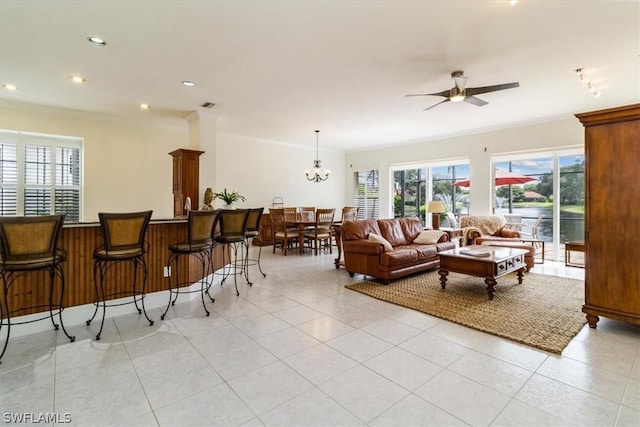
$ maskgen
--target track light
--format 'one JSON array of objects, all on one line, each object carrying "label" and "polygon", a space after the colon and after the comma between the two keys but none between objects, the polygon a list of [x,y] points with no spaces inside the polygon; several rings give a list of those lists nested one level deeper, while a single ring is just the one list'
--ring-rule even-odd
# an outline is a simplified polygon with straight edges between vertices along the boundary
[{"label": "track light", "polygon": [[597,87],[597,86],[594,85],[592,80],[585,75],[585,71],[583,68],[579,68],[574,71],[577,73],[579,78],[582,83],[586,85],[588,89],[592,94],[596,98],[601,96],[601,94]]}]

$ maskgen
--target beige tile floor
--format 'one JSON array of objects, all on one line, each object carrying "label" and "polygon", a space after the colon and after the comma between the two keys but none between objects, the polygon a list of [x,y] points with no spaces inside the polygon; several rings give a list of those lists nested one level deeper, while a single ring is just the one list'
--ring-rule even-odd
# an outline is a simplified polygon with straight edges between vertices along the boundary
[{"label": "beige tile floor", "polygon": [[[332,255],[273,255],[268,247],[262,254],[265,279],[252,267],[253,288],[240,281],[240,297],[236,297],[232,283],[214,284],[215,303],[207,303],[212,315],[205,318],[200,301],[182,296],[163,322],[159,306],[149,311],[156,324],[151,326],[135,313],[107,318],[101,342],[93,339],[96,326],[72,325],[77,342],[71,343],[59,332],[48,331],[12,338],[0,368],[0,424],[8,424],[12,415],[68,414],[74,426],[412,426],[489,426],[640,426],[640,330],[636,326],[602,318],[596,331],[585,327],[559,357],[346,290],[343,285],[362,279],[361,275],[351,279],[343,269],[335,270]],[[584,270],[548,261],[533,268],[538,273],[584,278]]]}]

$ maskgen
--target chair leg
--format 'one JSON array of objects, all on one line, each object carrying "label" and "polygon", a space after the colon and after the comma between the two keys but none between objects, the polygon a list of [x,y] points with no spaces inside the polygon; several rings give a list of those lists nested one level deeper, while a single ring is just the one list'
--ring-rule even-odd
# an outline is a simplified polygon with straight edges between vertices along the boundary
[{"label": "chair leg", "polygon": [[1,305],[0,303],[0,330],[1,332],[4,324],[4,318],[2,315],[2,311],[6,311],[6,338],[4,344],[0,353],[0,363],[2,358],[5,353],[7,348],[11,330],[11,320],[10,313],[8,305],[8,293],[7,282],[8,278],[2,273],[3,289],[3,300]]},{"label": "chair leg", "polygon": [[266,277],[266,273],[262,270],[261,265],[261,254],[262,246],[259,246],[259,252],[257,260],[257,264],[260,272],[263,276],[264,277]]},{"label": "chair leg", "polygon": [[64,325],[62,317],[63,306],[63,302],[65,287],[65,282],[64,273],[60,264],[58,264],[54,269],[54,277],[56,272],[60,278],[61,282],[61,286],[60,297],[58,306],[58,310],[59,322],[62,329],[65,334],[70,341],[70,342],[74,342],[76,338],[75,336],[71,336],[67,331]]},{"label": "chair leg", "polygon": [[207,308],[205,302],[205,291],[208,296],[208,286],[204,286],[207,284],[207,276],[205,275],[206,271],[206,261],[202,254],[197,254],[200,258],[202,269],[202,276],[200,280],[201,288],[200,292],[202,300],[203,307],[207,317],[209,317],[210,313]]},{"label": "chair leg", "polygon": [[[143,270],[143,280],[141,298],[142,310],[150,326],[154,325],[154,320],[150,319],[146,311],[145,306],[144,300],[146,296],[145,292],[148,274],[148,270],[146,264],[146,263],[143,259],[140,263]],[[134,294],[134,298],[135,300],[135,296]]]},{"label": "chair leg", "polygon": [[234,270],[233,277],[234,275],[234,283],[236,291],[237,296],[239,296],[239,293],[237,285],[237,273],[236,269],[238,245],[237,244],[233,244],[234,252],[234,262],[233,266]]},{"label": "chair leg", "polygon": [[207,261],[207,273],[206,277],[210,280],[207,282],[206,293],[212,303],[215,302],[215,298],[210,295],[209,291],[213,283],[215,274],[213,258],[214,256],[214,249],[213,247],[205,254]]},{"label": "chair leg", "polygon": [[55,272],[53,266],[49,271],[50,280],[49,283],[49,309],[50,319],[54,328],[54,330],[58,330],[59,329],[59,325],[55,323],[53,312],[53,296],[55,276]]},{"label": "chair leg", "polygon": [[[172,301],[173,290],[172,285],[171,274],[167,278],[167,282],[169,290],[169,296],[167,306],[164,312],[161,316],[161,320],[164,320],[167,313],[171,305],[175,305],[175,302],[177,298],[177,292],[174,300]],[[171,269],[172,265],[176,259],[173,253],[169,256],[169,258],[166,265],[168,269]],[[175,269],[175,273],[178,274],[177,269]]]},{"label": "chair leg", "polygon": [[99,331],[96,336],[96,340],[100,340],[103,328],[106,311],[106,305],[104,291],[104,285],[103,285],[106,266],[104,262],[100,261],[96,261],[94,264],[94,282],[96,294],[95,309],[91,318],[86,321],[86,325],[89,326],[96,316],[99,308],[102,306],[102,317]]}]

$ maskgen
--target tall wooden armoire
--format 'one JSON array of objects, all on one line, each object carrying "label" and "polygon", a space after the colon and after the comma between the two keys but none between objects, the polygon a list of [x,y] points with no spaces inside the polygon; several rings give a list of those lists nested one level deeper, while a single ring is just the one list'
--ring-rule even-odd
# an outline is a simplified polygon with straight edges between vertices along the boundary
[{"label": "tall wooden armoire", "polygon": [[635,104],[575,115],[585,127],[585,250],[586,260],[585,283],[585,303],[582,310],[586,315],[590,327],[595,328],[600,316],[640,324],[640,104]]},{"label": "tall wooden armoire", "polygon": [[183,218],[186,216],[185,205],[186,198],[190,196],[192,209],[197,210],[199,207],[199,157],[204,151],[185,149],[178,149],[169,153],[173,158],[173,176],[174,218]]}]

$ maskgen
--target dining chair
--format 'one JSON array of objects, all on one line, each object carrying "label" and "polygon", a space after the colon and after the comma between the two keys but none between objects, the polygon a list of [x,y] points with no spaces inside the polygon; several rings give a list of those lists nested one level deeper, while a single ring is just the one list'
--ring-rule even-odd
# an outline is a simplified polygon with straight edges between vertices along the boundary
[{"label": "dining chair", "polygon": [[[146,312],[144,301],[148,270],[146,259],[149,244],[145,241],[152,210],[139,212],[125,213],[98,213],[103,241],[103,244],[94,250],[93,255],[94,264],[95,308],[93,315],[86,322],[87,327],[94,320],[100,307],[102,308],[102,316],[100,328],[96,336],[96,340],[100,340],[105,318],[107,306],[118,306],[133,303],[139,314],[144,314],[151,327],[154,323]],[[126,291],[126,286],[119,282],[128,276],[122,270],[113,267],[129,263],[133,267],[131,289]],[[115,290],[107,294],[105,284],[107,276],[117,283],[113,284]],[[132,297],[131,301],[124,301],[117,299],[107,304],[107,300],[125,297]],[[142,272],[142,284],[138,292],[138,270]],[[142,309],[137,305],[140,301]],[[113,274],[107,275],[112,270]]]},{"label": "dining chair", "polygon": [[287,251],[293,241],[298,241],[299,234],[297,229],[293,230],[287,227],[285,220],[285,212],[283,208],[270,208],[269,211],[273,226],[272,228],[273,254],[277,246],[280,245],[280,248],[285,256],[287,255]]},{"label": "dining chair", "polygon": [[[205,303],[205,293],[212,303],[216,301],[209,293],[213,276],[213,253],[214,243],[213,236],[219,214],[218,210],[200,210],[196,211],[190,210],[188,214],[187,223],[187,239],[182,241],[171,244],[168,248],[170,254],[166,264],[168,275],[167,280],[169,291],[169,300],[166,308],[161,317],[163,321],[171,305],[175,305],[178,295],[195,292],[200,292],[203,306],[206,316],[210,315]],[[179,261],[183,256],[194,257],[201,270],[200,289],[191,289],[191,283],[188,276],[181,280],[180,275]]]},{"label": "dining chair", "polygon": [[[236,295],[239,296],[237,284],[237,274],[244,274],[247,284],[251,287],[252,283],[249,278],[244,252],[246,226],[249,215],[249,209],[221,209],[219,216],[219,233],[215,234],[215,241],[227,247],[223,251],[223,266],[224,275],[221,284],[222,286],[231,273],[234,277],[234,283],[236,291]],[[229,263],[224,262],[225,255],[229,256]],[[231,254],[229,250],[233,252],[233,259],[231,259]]]},{"label": "dining chair", "polygon": [[[66,261],[67,253],[57,246],[65,215],[56,215],[24,217],[0,217],[0,276],[3,285],[2,304],[0,304],[0,332],[6,328],[6,337],[0,353],[0,362],[4,355],[8,345],[12,325],[26,324],[49,318],[55,330],[62,326],[62,330],[71,342],[75,342],[75,336],[71,336],[65,328],[62,318],[65,278],[62,263]],[[40,295],[34,287],[43,283],[36,274],[33,280],[17,280],[26,274],[41,271],[48,272],[48,304],[41,304],[33,296]],[[29,316],[28,320],[11,321],[12,314],[29,314],[46,307],[49,312],[36,318]],[[22,302],[27,306],[9,307],[9,293],[26,295]],[[58,318],[59,324],[54,321],[54,311]],[[59,286],[56,291],[56,278],[59,278]]]},{"label": "dining chair", "polygon": [[307,206],[309,207],[299,207],[299,213],[304,216],[308,216],[309,217],[314,215],[316,210],[316,208],[312,206]]},{"label": "dining chair", "polygon": [[295,217],[298,213],[298,208],[296,207],[285,207],[283,208],[284,214],[285,216],[289,217],[293,216]]},{"label": "dining chair", "polygon": [[342,211],[341,222],[349,221],[353,220],[357,220],[358,208],[359,207],[343,207]]},{"label": "dining chair", "polygon": [[253,239],[259,236],[260,226],[264,208],[260,207],[261,208],[253,208],[249,209],[249,215],[247,221],[245,235],[246,250],[245,259],[246,260],[245,265],[247,268],[251,265],[257,265],[261,274],[266,278],[266,273],[262,270],[260,262],[262,245],[259,246],[258,258],[254,259],[249,259],[249,249],[253,241]]},{"label": "dining chair", "polygon": [[335,213],[335,208],[329,208],[327,209],[317,209],[315,215],[315,226],[304,233],[304,238],[311,244],[312,242],[315,255],[318,255],[321,243],[324,243],[324,247],[329,247],[329,253],[332,253],[332,243],[333,225]]}]

